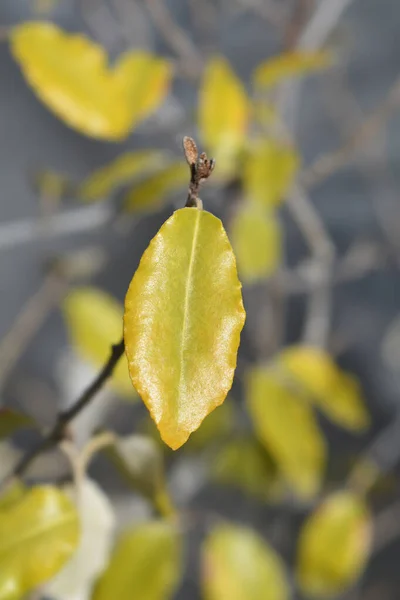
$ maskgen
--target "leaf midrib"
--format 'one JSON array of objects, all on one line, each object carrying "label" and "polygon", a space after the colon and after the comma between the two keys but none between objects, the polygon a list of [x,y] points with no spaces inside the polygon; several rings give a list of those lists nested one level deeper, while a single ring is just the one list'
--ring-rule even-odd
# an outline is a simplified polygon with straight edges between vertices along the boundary
[{"label": "leaf midrib", "polygon": [[184,385],[184,357],[186,349],[187,334],[190,308],[190,298],[192,290],[192,285],[193,269],[195,260],[196,250],[198,240],[201,211],[198,209],[194,209],[197,213],[193,233],[193,237],[190,255],[187,277],[184,303],[183,308],[183,317],[182,330],[180,344],[180,359],[179,392],[179,398],[181,397],[182,389]]}]

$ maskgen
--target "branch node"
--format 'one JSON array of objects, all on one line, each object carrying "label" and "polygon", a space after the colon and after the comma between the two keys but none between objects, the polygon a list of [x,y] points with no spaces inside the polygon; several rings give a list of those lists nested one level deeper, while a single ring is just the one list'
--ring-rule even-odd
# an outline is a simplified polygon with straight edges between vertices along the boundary
[{"label": "branch node", "polygon": [[195,141],[191,137],[185,136],[183,139],[183,147],[185,157],[190,169],[190,181],[187,200],[186,207],[195,207],[202,209],[203,205],[199,195],[200,186],[211,174],[215,166],[215,159],[209,159],[204,151],[199,156]]}]

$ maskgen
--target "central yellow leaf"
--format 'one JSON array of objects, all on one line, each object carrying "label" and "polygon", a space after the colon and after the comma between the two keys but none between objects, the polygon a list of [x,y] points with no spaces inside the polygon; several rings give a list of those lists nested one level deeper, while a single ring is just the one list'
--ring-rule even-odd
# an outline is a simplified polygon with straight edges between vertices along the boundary
[{"label": "central yellow leaf", "polygon": [[144,253],[126,296],[124,322],[125,345],[131,379],[149,410],[160,432],[162,439],[173,449],[179,448],[210,412],[223,402],[232,384],[241,332],[245,319],[240,283],[237,274],[235,257],[221,221],[211,214],[196,208],[185,208],[177,211],[165,222]]}]

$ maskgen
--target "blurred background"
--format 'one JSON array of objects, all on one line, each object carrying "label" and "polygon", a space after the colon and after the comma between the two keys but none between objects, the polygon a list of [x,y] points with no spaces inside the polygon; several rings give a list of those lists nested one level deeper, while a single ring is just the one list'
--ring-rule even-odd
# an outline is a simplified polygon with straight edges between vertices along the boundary
[{"label": "blurred background", "polygon": [[[74,402],[106,361],[112,344],[121,339],[124,296],[144,249],[173,210],[185,206],[189,174],[182,150],[183,135],[193,136],[201,150],[216,158],[215,174],[201,189],[205,208],[222,219],[236,253],[247,315],[233,388],[224,405],[212,413],[184,447],[174,453],[164,446],[143,405],[128,381],[125,365],[70,427],[68,448],[39,456],[23,478],[31,484],[69,485],[78,454],[87,452],[88,513],[99,514],[85,551],[64,581],[41,585],[37,598],[69,599],[108,598],[104,587],[93,597],[92,584],[104,570],[118,533],[159,513],[165,518],[175,505],[185,543],[178,574],[151,596],[125,585],[126,598],[236,600],[337,597],[349,600],[398,600],[400,593],[398,558],[400,550],[400,424],[398,391],[400,378],[400,215],[398,188],[400,82],[398,72],[400,7],[392,0],[0,0],[0,291],[0,438],[0,475],[6,476],[22,452],[29,450],[58,414]],[[91,444],[106,429],[133,446],[118,457]],[[154,484],[145,478],[163,462],[163,500],[155,499]],[[125,52],[132,52],[133,62],[112,79]],[[102,63],[91,43],[103,48],[106,63]],[[260,560],[251,584],[244,576]],[[103,558],[94,566],[88,556],[99,552]],[[77,34],[81,42],[69,47],[70,35]]]}]

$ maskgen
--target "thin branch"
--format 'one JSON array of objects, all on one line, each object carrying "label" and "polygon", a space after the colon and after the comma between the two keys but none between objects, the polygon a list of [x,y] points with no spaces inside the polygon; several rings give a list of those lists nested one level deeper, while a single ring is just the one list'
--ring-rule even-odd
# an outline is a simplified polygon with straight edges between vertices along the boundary
[{"label": "thin branch", "polygon": [[339,22],[344,13],[354,0],[321,0],[317,6],[307,25],[299,38],[297,46],[299,49],[311,51],[317,50],[323,46]]},{"label": "thin branch", "polygon": [[[400,456],[400,446],[399,442],[400,436],[400,414],[398,414],[392,422],[380,432],[359,458],[355,466],[350,473],[348,479],[348,483],[350,487],[354,487],[364,492],[371,488],[379,478],[388,473],[395,467],[399,460]],[[364,468],[367,464],[367,469]]]},{"label": "thin branch", "polygon": [[304,326],[303,339],[304,343],[323,347],[327,345],[331,316],[331,292],[333,277],[333,267],[336,253],[334,245],[321,219],[310,200],[298,185],[288,197],[286,204],[292,217],[302,233],[316,261],[320,266],[320,271],[318,281],[310,293],[308,312]]},{"label": "thin branch", "polygon": [[45,278],[41,286],[33,296],[31,296],[6,335],[0,340],[0,390],[14,366],[41,326],[49,313],[59,302],[68,289],[68,283],[52,271]]},{"label": "thin branch", "polygon": [[57,237],[70,234],[76,234],[96,229],[101,227],[110,221],[114,213],[111,206],[104,204],[97,204],[92,206],[76,209],[51,216],[44,223],[42,218],[29,219],[10,222],[4,222],[0,223],[0,251],[24,244],[42,240],[44,236],[51,237]]},{"label": "thin branch", "polygon": [[282,30],[286,20],[286,14],[287,10],[283,3],[273,3],[269,0],[236,0],[236,3],[246,9],[251,10],[254,14],[267,22],[277,30]]},{"label": "thin branch", "polygon": [[397,502],[380,512],[376,517],[374,525],[375,534],[374,539],[374,545],[373,550],[374,554],[380,552],[383,548],[387,546],[400,536],[400,502]]},{"label": "thin branch", "polygon": [[[377,244],[369,244],[360,242],[352,246],[346,254],[340,261],[336,260],[332,265],[333,277],[333,285],[338,285],[348,283],[364,277],[370,273],[381,268],[387,260],[389,255],[388,249]],[[301,263],[294,269],[280,268],[275,277],[278,279],[280,287],[285,295],[292,295],[307,294],[314,286],[319,284],[322,268],[321,261],[317,258],[313,258]]]},{"label": "thin branch", "polygon": [[327,153],[319,157],[310,167],[305,170],[301,176],[301,183],[309,189],[322,181],[334,173],[341,168],[347,165],[349,161],[359,151],[364,151],[369,142],[374,139],[379,132],[385,125],[394,112],[400,107],[400,79],[398,79],[389,92],[386,98],[374,112],[357,130],[345,144],[333,152]]},{"label": "thin branch", "polygon": [[7,41],[9,38],[11,27],[1,26],[0,29],[0,42]]},{"label": "thin branch", "polygon": [[[351,4],[353,0],[321,0],[317,6],[310,19],[300,35],[295,46],[297,49],[307,51],[315,51],[323,47],[327,40],[338,24],[344,12]],[[294,133],[297,118],[298,98],[302,83],[300,79],[290,81],[283,85],[279,103],[281,116],[290,131]]]},{"label": "thin branch", "polygon": [[297,0],[297,1],[294,7],[292,16],[287,25],[286,30],[284,35],[285,39],[285,47],[288,51],[295,47],[298,43],[299,38],[302,34],[304,27],[307,23],[309,14],[311,9],[311,5],[310,0]]},{"label": "thin branch", "polygon": [[52,448],[61,442],[66,436],[67,426],[71,422],[88,406],[111,376],[117,364],[124,352],[124,340],[122,339],[119,343],[113,346],[108,360],[93,382],[67,411],[60,413],[55,424],[48,434],[43,437],[34,448],[28,451],[15,466],[12,470],[3,480],[0,484],[0,491],[2,491],[17,478],[23,475],[38,456]]},{"label": "thin branch", "polygon": [[143,0],[149,12],[153,22],[166,42],[177,56],[180,61],[182,70],[188,78],[197,79],[203,71],[203,62],[197,49],[184,30],[177,24],[164,4],[163,0]]}]

